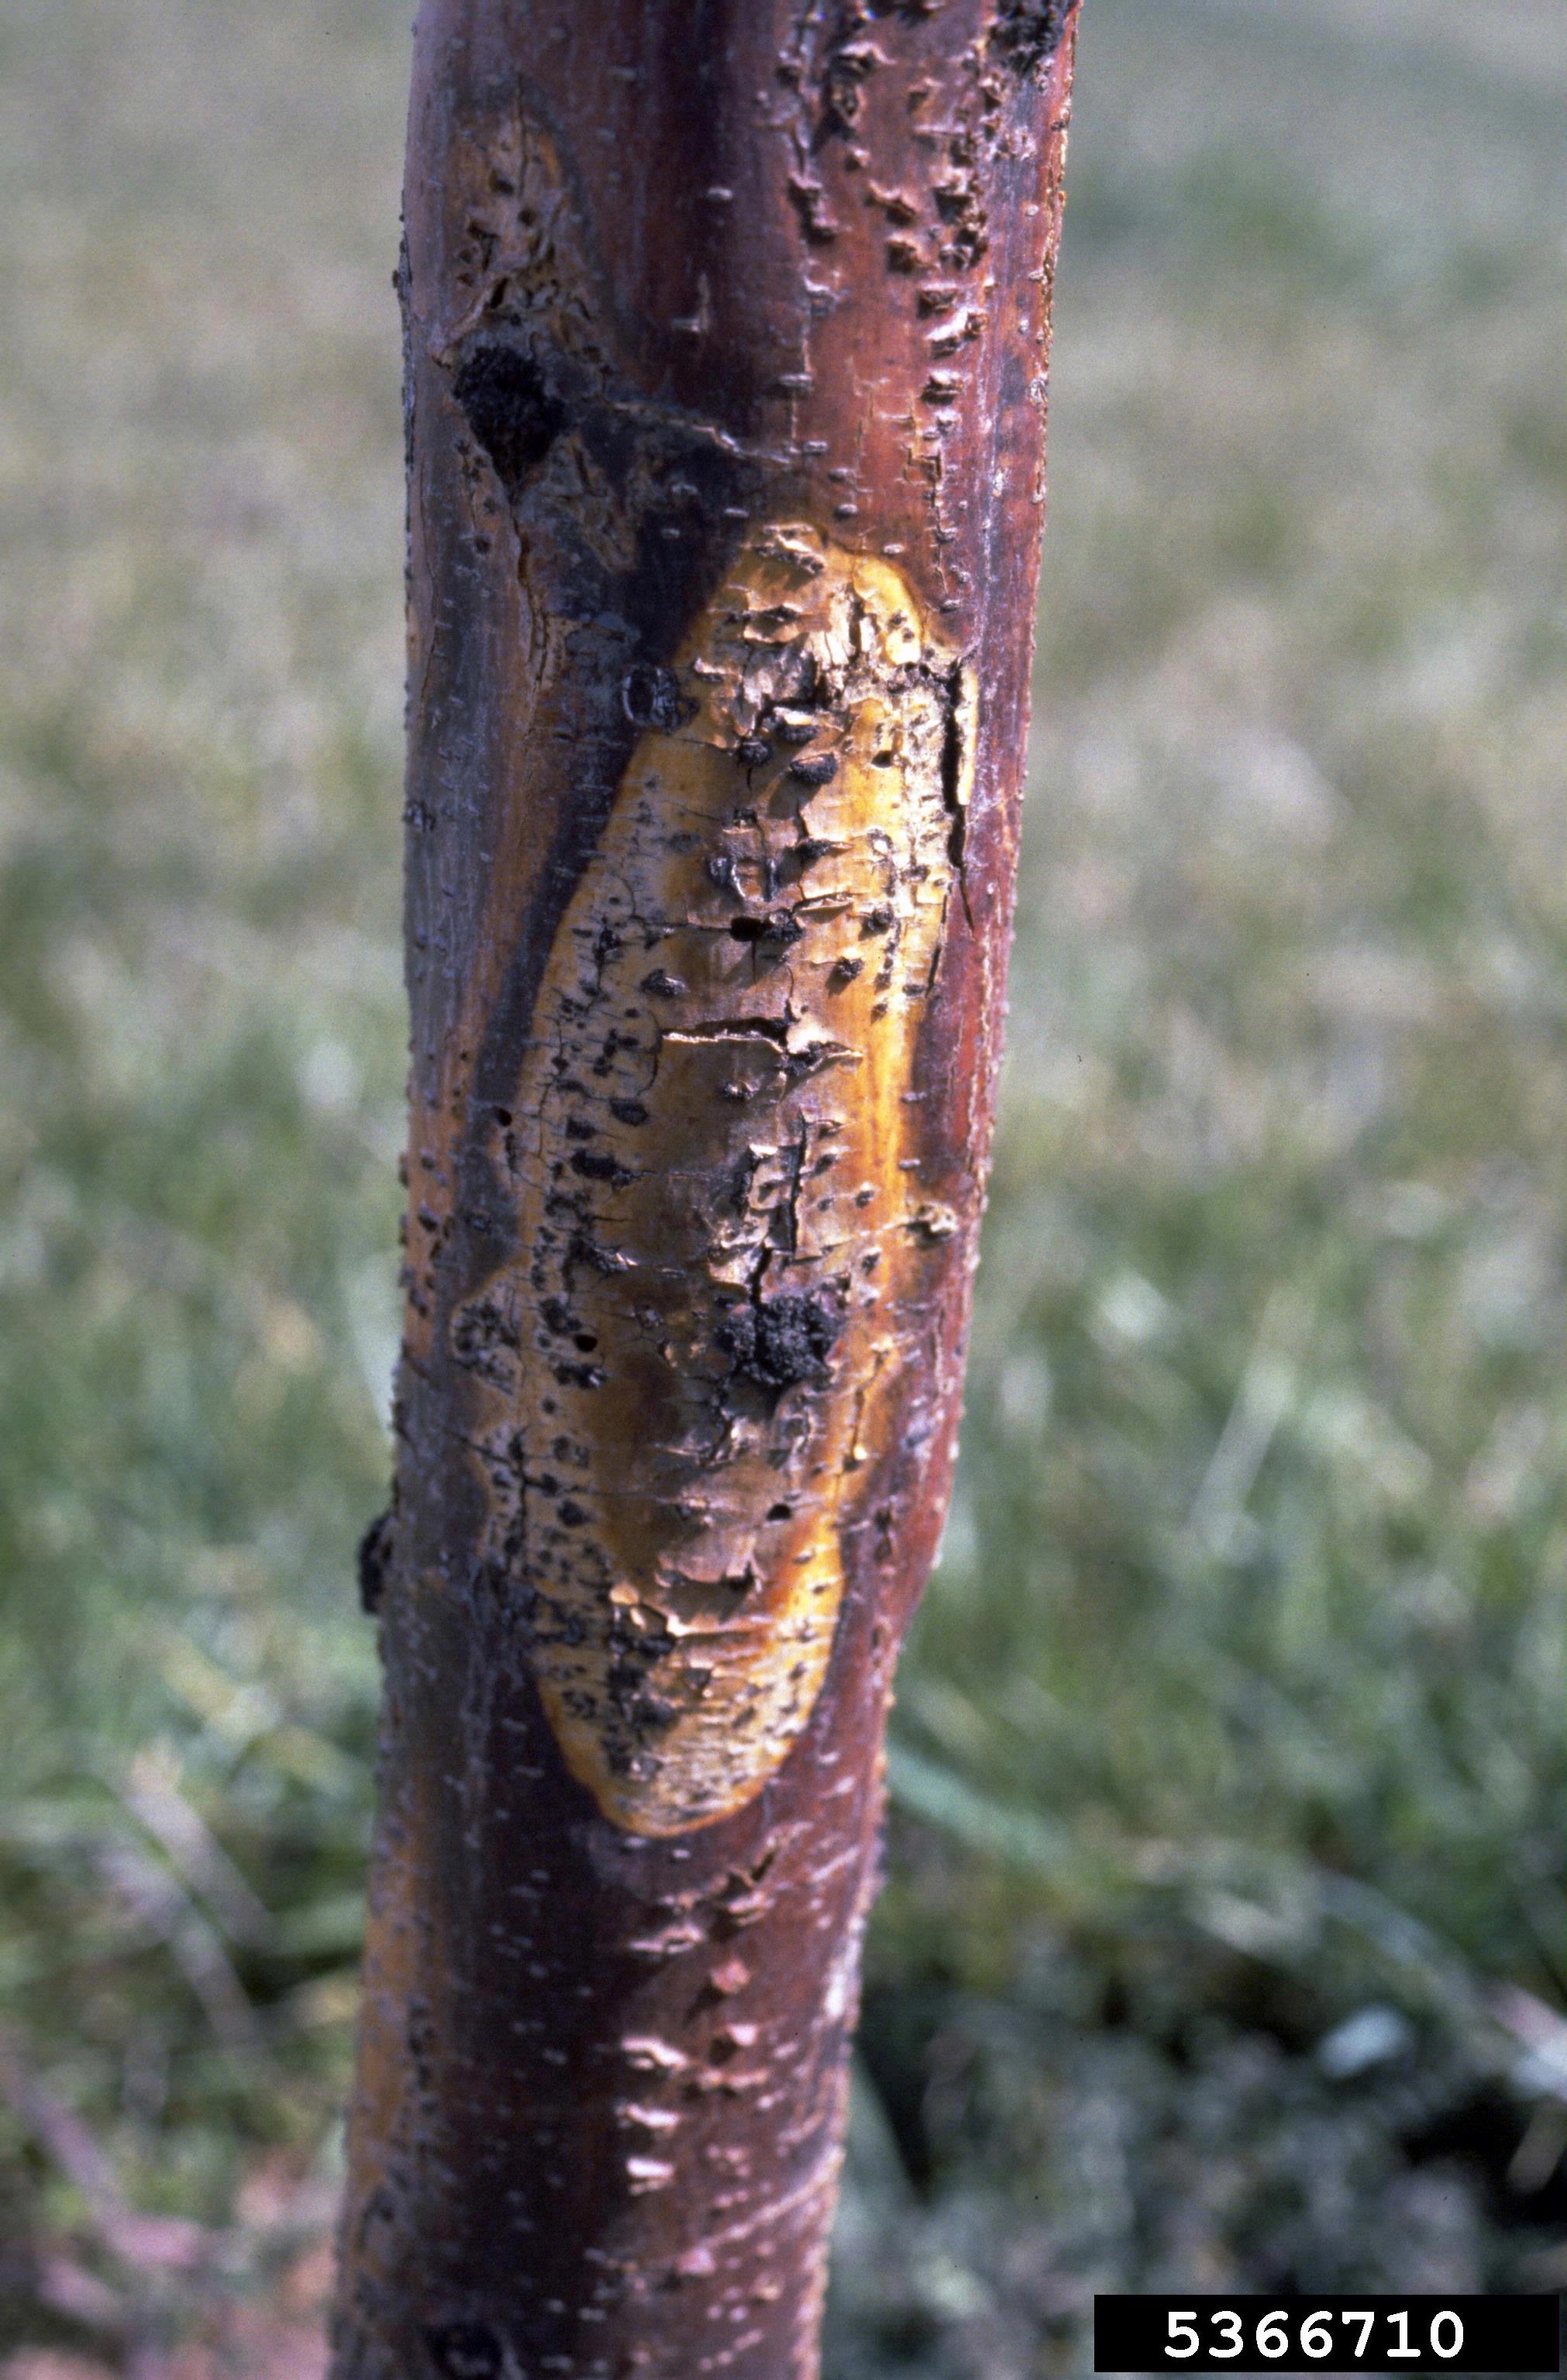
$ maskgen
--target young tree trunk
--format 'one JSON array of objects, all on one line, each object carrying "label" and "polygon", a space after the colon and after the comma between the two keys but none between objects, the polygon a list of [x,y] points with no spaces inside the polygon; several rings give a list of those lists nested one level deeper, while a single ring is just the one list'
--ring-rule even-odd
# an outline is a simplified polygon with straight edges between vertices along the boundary
[{"label": "young tree trunk", "polygon": [[876,1876],[882,1731],[898,1643],[932,1556],[948,1493],[1001,1029],[1041,518],[1046,344],[1073,37],[1073,0],[422,0],[405,192],[410,638],[407,942],[413,1023],[406,1331],[395,1504],[363,1554],[385,1660],[381,1800],[334,2349],[337,2380],[552,2374],[791,2380],[813,2374],[862,1930]]}]

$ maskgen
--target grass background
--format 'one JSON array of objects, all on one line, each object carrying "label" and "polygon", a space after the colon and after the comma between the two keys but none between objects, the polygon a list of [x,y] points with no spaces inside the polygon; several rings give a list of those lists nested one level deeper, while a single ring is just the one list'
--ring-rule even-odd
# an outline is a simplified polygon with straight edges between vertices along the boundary
[{"label": "grass background", "polygon": [[[1051,493],[1009,1062],[957,1502],[901,1681],[889,1885],[874,1927],[828,2380],[1014,2380],[1087,2371],[1093,2289],[1561,2287],[1567,2097],[1562,1416],[1562,558],[1567,420],[1560,360],[1564,30],[1549,0],[1088,0],[1051,391]],[[393,262],[407,28],[393,0],[5,0],[0,9],[0,2373],[306,2374],[348,2062],[376,1675],[350,1585],[353,1542],[383,1495],[404,1027],[397,940],[401,489]]]}]

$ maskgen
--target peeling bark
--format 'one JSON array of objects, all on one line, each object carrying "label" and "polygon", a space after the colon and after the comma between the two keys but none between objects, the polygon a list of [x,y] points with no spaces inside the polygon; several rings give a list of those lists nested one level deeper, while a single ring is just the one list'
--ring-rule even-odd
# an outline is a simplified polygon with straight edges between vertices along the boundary
[{"label": "peeling bark", "polygon": [[1000,1035],[1041,512],[1045,358],[1075,11],[1037,0],[871,0],[858,6],[670,0],[424,0],[419,21],[406,200],[410,638],[407,940],[413,1035],[405,1336],[394,1507],[360,1552],[386,1667],[378,1834],[334,2355],[338,2380],[548,2374],[798,2380],[813,2373],[863,1924],[876,1874],[881,1736],[897,1645],[929,1562],[948,1492]]}]

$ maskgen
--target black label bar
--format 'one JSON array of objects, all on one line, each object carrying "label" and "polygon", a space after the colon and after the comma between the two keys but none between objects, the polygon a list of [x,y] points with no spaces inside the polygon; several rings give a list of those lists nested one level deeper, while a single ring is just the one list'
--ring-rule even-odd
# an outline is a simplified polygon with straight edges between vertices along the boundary
[{"label": "black label bar", "polygon": [[1558,2294],[1508,2296],[1365,2294],[1346,2297],[1229,2295],[1095,2296],[1094,2371],[1129,2375],[1227,2372],[1247,2380],[1267,2373],[1402,2374],[1409,2380],[1442,2374],[1558,2375],[1561,2370],[1561,2301]]}]

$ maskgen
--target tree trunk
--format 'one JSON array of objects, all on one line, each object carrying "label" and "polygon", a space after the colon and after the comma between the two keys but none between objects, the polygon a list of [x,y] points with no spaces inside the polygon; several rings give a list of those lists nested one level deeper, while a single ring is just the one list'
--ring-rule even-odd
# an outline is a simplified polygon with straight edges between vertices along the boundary
[{"label": "tree trunk", "polygon": [[550,2374],[790,2380],[813,2374],[863,1928],[876,1878],[881,1741],[897,1645],[931,1559],[949,1489],[1002,1009],[1041,516],[1046,347],[1074,12],[1047,0],[422,0],[405,193],[410,636],[407,941],[413,1025],[407,1290],[395,1506],[363,1553],[386,1667],[380,1808],[334,2362],[338,2380]]}]

